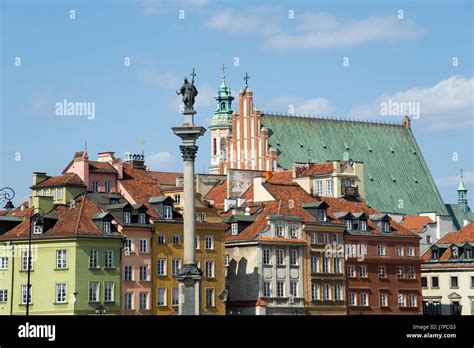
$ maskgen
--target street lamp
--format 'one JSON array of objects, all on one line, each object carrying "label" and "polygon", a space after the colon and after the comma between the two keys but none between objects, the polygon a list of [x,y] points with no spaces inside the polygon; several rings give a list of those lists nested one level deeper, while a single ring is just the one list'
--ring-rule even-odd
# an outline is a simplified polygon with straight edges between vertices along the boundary
[{"label": "street lamp", "polygon": [[10,211],[14,209],[14,206],[11,200],[12,199],[13,199],[15,195],[15,191],[12,189],[8,187],[3,187],[5,188],[0,189],[0,200],[7,200],[7,202],[3,209]]},{"label": "street lamp", "polygon": [[31,299],[31,268],[32,262],[31,253],[32,231],[34,229],[42,229],[43,227],[44,216],[45,214],[42,208],[34,208],[31,213],[29,221],[29,231],[28,254],[28,260],[27,283],[27,291],[26,316],[30,315],[29,314],[29,306]]},{"label": "street lamp", "polygon": [[106,313],[106,308],[103,304],[99,304],[99,305],[96,309],[95,311],[97,313],[95,314],[102,315]]}]

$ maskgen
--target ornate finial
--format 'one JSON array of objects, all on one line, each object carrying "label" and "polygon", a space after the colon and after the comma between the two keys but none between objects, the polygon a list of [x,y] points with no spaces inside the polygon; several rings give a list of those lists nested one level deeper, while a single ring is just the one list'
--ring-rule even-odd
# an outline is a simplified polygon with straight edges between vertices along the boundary
[{"label": "ornate finial", "polygon": [[243,78],[245,81],[245,90],[247,90],[248,86],[248,81],[250,78],[250,77],[246,71],[244,78]]},{"label": "ornate finial", "polygon": [[463,180],[463,169],[461,168],[460,170],[461,180]]},{"label": "ornate finial", "polygon": [[144,139],[142,137],[140,141],[141,147],[141,155],[144,156],[144,144],[146,143]]},{"label": "ornate finial", "polygon": [[223,64],[221,70],[222,68],[222,80],[225,80],[225,68],[226,70],[225,64]]}]

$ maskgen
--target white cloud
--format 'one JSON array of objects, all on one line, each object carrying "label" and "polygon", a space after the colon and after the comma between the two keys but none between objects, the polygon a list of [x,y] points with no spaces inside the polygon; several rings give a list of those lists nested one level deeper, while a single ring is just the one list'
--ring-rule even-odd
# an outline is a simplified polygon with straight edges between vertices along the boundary
[{"label": "white cloud", "polygon": [[272,101],[267,107],[269,112],[278,111],[287,114],[291,114],[300,115],[310,115],[319,116],[328,115],[333,109],[327,99],[319,97],[307,99],[301,97],[293,96],[280,96]]},{"label": "white cloud", "polygon": [[444,80],[442,80],[435,85],[430,87],[414,87],[391,95],[385,94],[368,103],[354,108],[349,113],[354,116],[368,118],[375,118],[381,116],[381,103],[389,101],[403,103],[419,103],[420,111],[419,119],[414,120],[428,130],[433,131],[452,129],[470,128],[474,126],[474,116],[473,112],[474,108],[474,78],[468,78],[456,75]]},{"label": "white cloud", "polygon": [[[437,185],[441,188],[457,188],[460,182],[460,175],[457,175],[453,176],[443,177],[435,179]],[[474,172],[470,171],[464,171],[463,174],[463,180],[466,186],[469,185],[474,184]]]},{"label": "white cloud", "polygon": [[176,0],[172,1],[166,0],[140,0],[140,14],[147,16],[154,16],[162,14],[167,13],[177,8],[184,9],[188,7],[195,7],[200,8],[207,4],[210,0]]},{"label": "white cloud", "polygon": [[146,161],[145,162],[147,166],[150,170],[165,171],[171,171],[182,170],[181,166],[181,162],[175,157],[168,152],[159,152],[146,157]]}]

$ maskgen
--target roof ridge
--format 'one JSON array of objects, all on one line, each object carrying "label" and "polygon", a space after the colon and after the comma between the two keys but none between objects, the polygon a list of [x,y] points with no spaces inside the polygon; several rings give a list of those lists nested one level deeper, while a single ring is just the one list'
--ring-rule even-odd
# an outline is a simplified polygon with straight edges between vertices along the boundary
[{"label": "roof ridge", "polygon": [[366,124],[383,125],[398,126],[406,128],[402,123],[398,123],[394,122],[378,120],[371,120],[365,119],[365,120],[353,118],[354,119],[331,116],[309,115],[304,114],[300,115],[283,113],[277,114],[279,113],[265,113],[267,112],[261,114],[261,116],[284,117],[294,118],[298,119],[321,120],[341,122],[363,123]]},{"label": "roof ridge", "polygon": [[78,233],[80,222],[80,221],[82,214],[85,198],[87,193],[85,193],[82,200],[80,210],[78,215],[78,219],[76,225],[75,232],[76,236]]}]

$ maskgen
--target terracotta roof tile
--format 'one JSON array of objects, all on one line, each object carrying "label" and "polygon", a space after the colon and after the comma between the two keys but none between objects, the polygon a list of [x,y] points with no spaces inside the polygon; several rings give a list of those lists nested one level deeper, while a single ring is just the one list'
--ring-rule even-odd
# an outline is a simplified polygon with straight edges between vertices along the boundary
[{"label": "terracotta roof tile", "polygon": [[109,173],[113,174],[117,174],[116,170],[111,164],[107,162],[93,161],[89,161],[89,171],[92,172]]},{"label": "terracotta roof tile", "polygon": [[318,175],[329,174],[333,173],[334,169],[333,163],[331,162],[327,162],[325,163],[313,163],[296,167],[295,170],[296,177],[298,177],[310,175]]},{"label": "terracotta roof tile", "polygon": [[427,216],[405,216],[401,222],[400,224],[404,227],[408,229],[417,233],[421,233],[426,225],[435,223],[434,221]]},{"label": "terracotta roof tile", "polygon": [[161,185],[174,186],[176,185],[176,179],[180,177],[183,177],[183,173],[173,172],[169,172],[151,171],[150,173],[153,178]]},{"label": "terracotta roof tile", "polygon": [[62,186],[85,186],[84,182],[82,180],[77,174],[71,173],[67,173],[59,176],[51,176],[32,187],[35,188],[49,187]]},{"label": "terracotta roof tile", "polygon": [[292,180],[292,170],[287,170],[283,171],[277,171],[270,173],[272,174],[268,181],[271,182],[280,182],[278,181],[287,182],[291,182]]},{"label": "terracotta roof tile", "polygon": [[474,222],[471,222],[458,231],[454,231],[447,234],[442,238],[436,242],[436,244],[455,243],[457,243],[474,242]]},{"label": "terracotta roof tile", "polygon": [[219,209],[223,209],[224,207],[224,202],[227,197],[227,180],[223,180],[223,181],[216,183],[211,189],[203,198],[207,201],[213,201],[213,206]]}]

